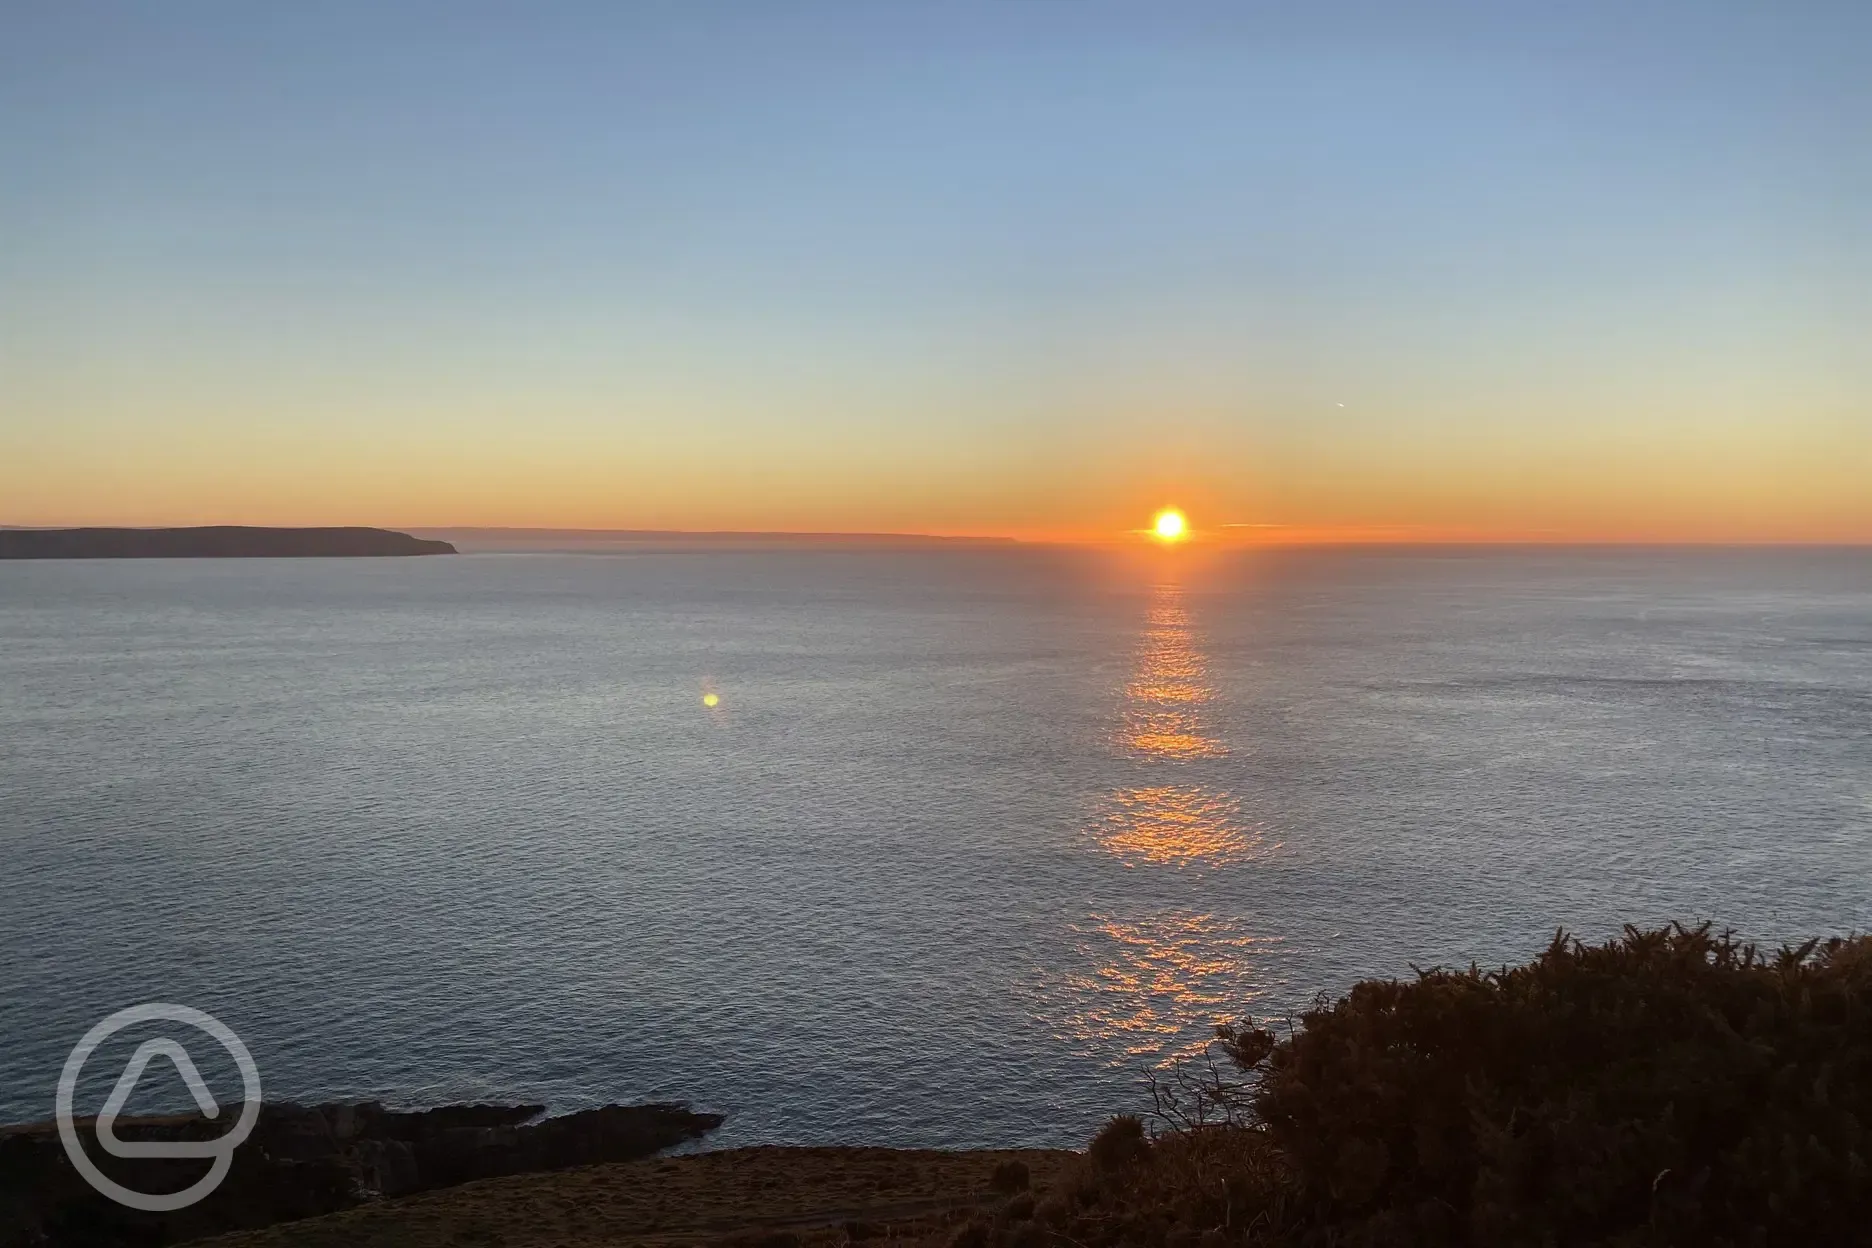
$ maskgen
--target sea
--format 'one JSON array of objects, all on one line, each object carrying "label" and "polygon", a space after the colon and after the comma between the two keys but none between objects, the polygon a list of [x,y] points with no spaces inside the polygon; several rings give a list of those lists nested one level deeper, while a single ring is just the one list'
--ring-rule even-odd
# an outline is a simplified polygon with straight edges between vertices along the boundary
[{"label": "sea", "polygon": [[[44,1120],[77,1041],[113,1011],[152,1001],[205,1010],[239,1037],[270,1100],[525,1101],[560,1112],[617,1101],[678,1100],[728,1115],[712,1144],[1080,1145],[1108,1115],[1144,1108],[1150,1078],[1201,1058],[1218,1021],[1294,1019],[1363,978],[1527,961],[1562,932],[1599,942],[1632,925],[1710,922],[1768,946],[1872,929],[1872,550],[1432,548],[1129,552],[1021,546],[482,554],[412,559],[59,561],[0,564],[0,1123]],[[139,1024],[113,1036],[75,1074],[80,1113],[102,1103],[134,1045],[172,1024]],[[222,1101],[241,1095],[229,1051],[180,1035]],[[128,1109],[185,1107],[187,1088],[154,1062]]]}]

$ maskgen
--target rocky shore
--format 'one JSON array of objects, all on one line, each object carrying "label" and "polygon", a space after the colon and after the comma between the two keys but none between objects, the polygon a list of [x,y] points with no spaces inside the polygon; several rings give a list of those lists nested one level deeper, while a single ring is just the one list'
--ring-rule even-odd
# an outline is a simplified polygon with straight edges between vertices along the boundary
[{"label": "rocky shore", "polygon": [[[229,1175],[214,1193],[196,1205],[169,1214],[128,1210],[93,1191],[67,1158],[54,1123],[0,1128],[0,1248],[127,1248],[168,1244],[345,1210],[382,1200],[483,1179],[642,1158],[709,1133],[723,1118],[674,1104],[610,1106],[547,1119],[537,1105],[460,1105],[407,1113],[364,1102],[306,1107],[275,1103],[263,1107],[250,1138],[235,1151]],[[82,1119],[77,1127],[89,1154],[108,1177],[149,1194],[180,1190],[201,1177],[209,1163],[196,1159],[118,1159],[96,1146],[93,1123]],[[191,1115],[117,1120],[116,1135],[128,1140],[211,1140],[225,1133],[226,1124]]]}]

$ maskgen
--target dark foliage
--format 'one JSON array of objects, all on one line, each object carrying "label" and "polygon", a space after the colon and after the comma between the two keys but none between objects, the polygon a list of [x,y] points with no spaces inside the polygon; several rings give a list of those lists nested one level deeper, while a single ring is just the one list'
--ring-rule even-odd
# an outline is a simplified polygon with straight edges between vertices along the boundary
[{"label": "dark foliage", "polygon": [[1060,1217],[1059,1235],[1092,1248],[1132,1243],[1195,1248],[1231,1243],[1298,1245],[1872,1245],[1872,941],[1814,943],[1770,957],[1706,928],[1670,927],[1590,948],[1561,936],[1532,964],[1496,972],[1422,972],[1414,982],[1362,982],[1344,999],[1308,1012],[1284,1040],[1250,1023],[1224,1029],[1219,1046],[1244,1075],[1204,1074],[1158,1090],[1160,1115],[1171,1128],[1147,1144],[1111,1123],[1092,1144],[1091,1161],[1056,1211],[1043,1202],[1036,1218]]},{"label": "dark foliage", "polygon": [[1031,1177],[1029,1168],[1024,1162],[1017,1160],[1010,1160],[999,1163],[995,1168],[991,1178],[991,1186],[994,1191],[1008,1194],[1025,1191],[1030,1187]]},{"label": "dark foliage", "polygon": [[1142,1121],[1133,1115],[1119,1115],[1110,1120],[1091,1141],[1087,1155],[1095,1166],[1103,1170],[1117,1170],[1146,1159],[1149,1154],[1148,1141]]},{"label": "dark foliage", "polygon": [[1003,1207],[1001,1214],[1002,1219],[1006,1221],[1025,1221],[1033,1218],[1036,1205],[1035,1200],[1030,1193],[1022,1192],[1009,1200]]},{"label": "dark foliage", "polygon": [[952,1234],[949,1240],[949,1248],[988,1248],[994,1241],[993,1229],[978,1217],[962,1223]]}]

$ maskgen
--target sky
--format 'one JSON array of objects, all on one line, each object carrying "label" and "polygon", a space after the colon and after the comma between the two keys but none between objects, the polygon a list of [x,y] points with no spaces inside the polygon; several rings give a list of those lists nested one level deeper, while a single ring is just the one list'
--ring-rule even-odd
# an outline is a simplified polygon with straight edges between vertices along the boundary
[{"label": "sky", "polygon": [[1035,0],[308,4],[0,2],[0,524],[355,524],[917,532],[1098,540],[1144,525],[1157,506],[1181,505],[1201,535],[1236,540],[1872,541],[1872,4],[1837,2],[1209,3]]}]

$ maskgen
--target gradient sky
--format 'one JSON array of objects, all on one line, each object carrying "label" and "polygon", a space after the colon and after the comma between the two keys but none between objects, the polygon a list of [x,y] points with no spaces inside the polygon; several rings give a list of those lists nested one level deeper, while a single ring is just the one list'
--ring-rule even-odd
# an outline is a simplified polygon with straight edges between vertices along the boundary
[{"label": "gradient sky", "polygon": [[1099,537],[1141,524],[1160,502],[1182,503],[1200,528],[1251,537],[1872,541],[1872,3],[1338,3],[862,2],[92,4],[0,4],[0,523],[336,523],[857,530]]}]

